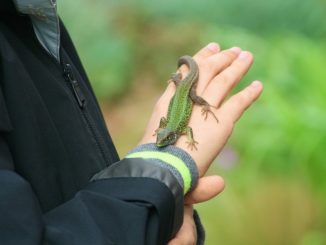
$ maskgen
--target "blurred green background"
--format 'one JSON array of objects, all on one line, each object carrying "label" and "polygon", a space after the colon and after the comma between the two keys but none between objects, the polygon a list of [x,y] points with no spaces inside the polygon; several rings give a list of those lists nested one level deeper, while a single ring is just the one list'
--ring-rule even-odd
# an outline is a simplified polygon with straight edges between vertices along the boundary
[{"label": "blurred green background", "polygon": [[139,141],[155,102],[166,86],[166,81],[175,69],[177,58],[184,54],[192,54],[211,41],[219,42],[223,48],[238,46],[245,50],[250,50],[255,56],[254,66],[238,87],[237,91],[256,78],[264,82],[265,90],[259,101],[246,114],[238,124],[230,141],[210,169],[210,174],[220,174],[226,179],[226,189],[218,198],[197,206],[207,231],[207,245],[223,244],[227,245],[250,244],[318,245],[326,244],[326,164],[325,160],[326,132],[326,2],[321,0],[272,0],[268,1],[250,0],[208,0],[196,1],[192,0],[138,1],[75,0],[71,1],[58,1],[58,9],[75,43],[99,99],[110,130],[121,157]]}]

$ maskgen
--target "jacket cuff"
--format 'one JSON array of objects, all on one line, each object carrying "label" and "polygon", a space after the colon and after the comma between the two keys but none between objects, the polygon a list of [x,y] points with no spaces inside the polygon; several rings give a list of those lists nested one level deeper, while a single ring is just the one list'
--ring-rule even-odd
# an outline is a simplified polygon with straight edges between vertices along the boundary
[{"label": "jacket cuff", "polygon": [[141,158],[150,160],[152,164],[155,164],[161,167],[169,170],[175,177],[179,183],[182,187],[185,194],[190,191],[196,186],[198,179],[198,172],[196,164],[189,154],[183,150],[177,147],[170,145],[163,148],[158,147],[153,143],[141,145],[129,152],[125,158]]},{"label": "jacket cuff", "polygon": [[[183,195],[183,191],[182,187],[178,183],[174,175],[169,171],[167,169],[152,163],[152,161],[140,158],[126,158],[104,169],[92,177],[91,182],[99,182],[99,180],[108,179],[112,181],[117,181],[124,182],[134,180],[134,181],[142,179],[145,181],[147,179],[151,179],[156,181],[169,189],[173,195],[174,199],[174,213],[172,229],[174,235],[178,230],[181,227],[183,214],[183,206],[184,202]],[[139,190],[134,193],[142,192],[146,193],[149,191],[145,188],[147,192],[143,190]]]}]

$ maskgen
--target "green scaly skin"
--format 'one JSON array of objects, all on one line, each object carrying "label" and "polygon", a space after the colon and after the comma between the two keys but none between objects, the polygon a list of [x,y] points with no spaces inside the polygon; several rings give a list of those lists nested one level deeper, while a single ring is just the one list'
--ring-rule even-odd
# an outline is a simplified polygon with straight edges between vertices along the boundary
[{"label": "green scaly skin", "polygon": [[210,109],[210,106],[203,98],[196,95],[196,88],[199,76],[199,71],[197,63],[189,56],[181,56],[178,61],[178,68],[182,65],[187,65],[189,69],[187,76],[181,81],[182,73],[177,73],[173,75],[171,80],[176,84],[176,91],[169,105],[167,117],[161,117],[159,128],[155,132],[157,135],[156,145],[159,147],[163,147],[175,143],[180,136],[187,133],[188,141],[188,146],[192,149],[197,149],[196,144],[199,144],[194,139],[192,129],[188,124],[192,111],[193,103],[203,106],[202,113],[207,119],[207,114],[211,113],[218,122],[218,120]]}]

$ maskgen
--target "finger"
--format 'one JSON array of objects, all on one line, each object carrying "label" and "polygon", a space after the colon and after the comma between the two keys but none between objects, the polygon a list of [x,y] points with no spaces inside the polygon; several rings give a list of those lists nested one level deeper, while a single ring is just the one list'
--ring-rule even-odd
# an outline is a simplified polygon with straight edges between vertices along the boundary
[{"label": "finger", "polygon": [[220,47],[219,44],[215,43],[210,43],[205,47],[203,48],[192,57],[197,61],[197,62],[206,58],[210,56],[219,52],[220,51]]},{"label": "finger", "polygon": [[173,239],[167,244],[170,245],[192,245],[196,244],[197,239],[197,235],[196,228],[193,217],[193,209],[191,205],[189,206],[185,205],[184,210],[184,218],[183,223],[180,229],[176,235],[174,239]]},{"label": "finger", "polygon": [[[199,78],[196,90],[197,94],[201,95],[212,79],[221,71],[230,65],[237,57],[241,51],[241,49],[237,47],[233,47],[233,48],[219,52],[206,58],[207,59],[197,61],[199,68],[200,72],[199,73]],[[189,70],[187,66],[184,65],[179,68],[179,70],[182,74],[183,77],[187,74]]]},{"label": "finger", "polygon": [[237,47],[233,47],[233,48],[226,50],[223,51],[209,57],[203,62],[199,65],[200,70],[198,84],[196,91],[197,91],[197,94],[201,95],[208,85],[213,78],[219,73],[231,64],[237,57],[241,51],[241,49]]},{"label": "finger", "polygon": [[234,60],[232,64],[215,77],[209,85],[207,86],[203,95],[206,99],[211,105],[219,106],[220,104],[225,98],[231,90],[241,79],[245,75],[249,69],[253,62],[253,56],[250,52],[242,51],[238,57]]},{"label": "finger", "polygon": [[221,107],[219,111],[219,118],[220,118],[222,122],[223,120],[228,121],[233,124],[234,123],[238,120],[247,108],[259,97],[263,90],[263,86],[261,82],[259,81],[254,81],[247,87],[241,91],[234,95],[224,103]]},{"label": "finger", "polygon": [[[203,48],[193,56],[194,60],[199,64],[203,63],[205,60],[207,58],[219,52],[220,51],[220,47],[219,44],[215,43],[210,43],[205,47]],[[186,65],[182,65],[178,70],[182,73],[182,77],[185,77],[189,70],[187,66]]]},{"label": "finger", "polygon": [[196,187],[193,191],[186,195],[185,199],[185,203],[188,204],[193,204],[197,203],[204,202],[211,199],[216,196],[223,191],[225,184],[224,186],[224,181],[222,177],[218,176],[206,176],[208,177],[204,177],[200,178]]}]

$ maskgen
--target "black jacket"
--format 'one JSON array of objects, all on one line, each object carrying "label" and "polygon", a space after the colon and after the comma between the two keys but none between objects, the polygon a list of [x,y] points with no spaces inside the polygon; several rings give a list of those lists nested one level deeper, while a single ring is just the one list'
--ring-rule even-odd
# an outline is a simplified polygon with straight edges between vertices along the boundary
[{"label": "black jacket", "polygon": [[109,171],[110,178],[104,178],[89,182],[93,175],[109,167],[116,162],[130,170],[131,166],[142,166],[147,161],[140,159],[126,159],[119,162],[119,158],[106,128],[105,123],[87,77],[67,32],[61,22],[61,62],[59,63],[43,49],[35,36],[29,16],[18,14],[10,0],[2,0],[0,6],[0,245],[57,244],[63,245],[102,244],[166,244],[178,230],[182,222],[183,195],[182,189],[173,176],[165,169],[153,165],[152,174],[158,171],[163,175],[168,176],[169,183],[165,183],[157,178],[139,174],[121,174],[124,170],[119,169],[113,173]]}]

